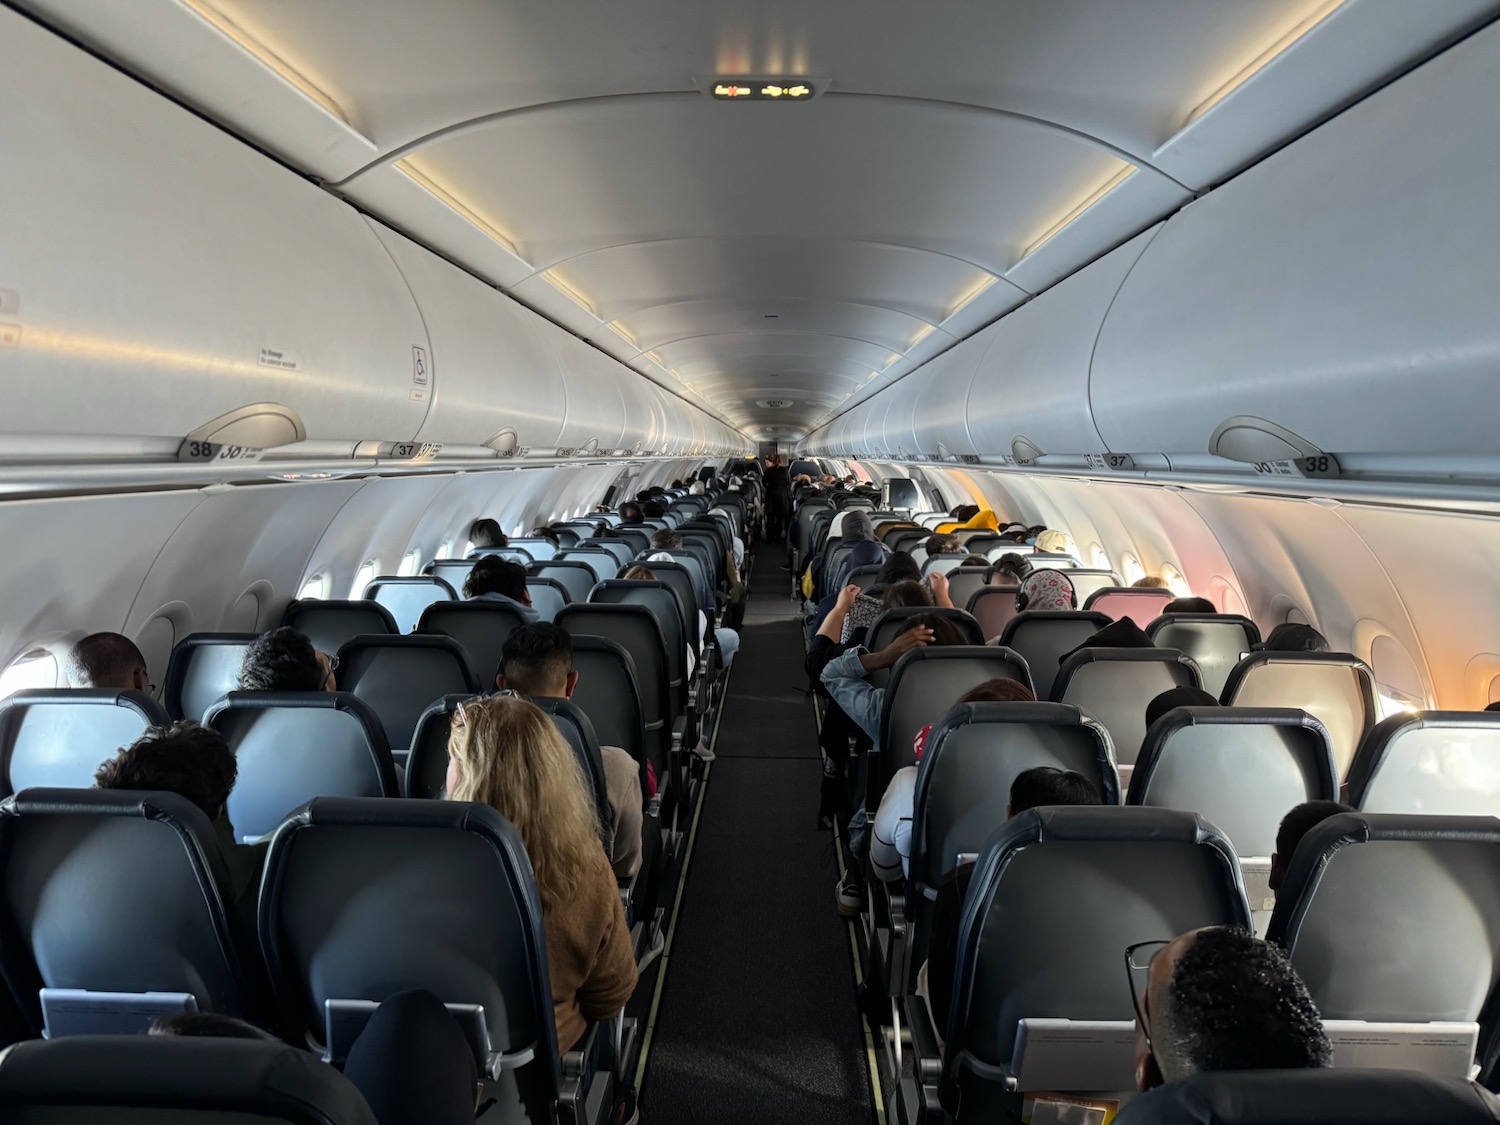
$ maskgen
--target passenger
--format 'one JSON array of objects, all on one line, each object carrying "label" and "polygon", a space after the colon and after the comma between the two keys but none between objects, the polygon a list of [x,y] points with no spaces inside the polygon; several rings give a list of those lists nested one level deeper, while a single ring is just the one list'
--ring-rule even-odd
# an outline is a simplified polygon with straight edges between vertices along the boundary
[{"label": "passenger", "polygon": [[518,696],[494,696],[469,702],[455,711],[449,745],[450,758],[446,790],[451,800],[489,804],[517,828],[530,861],[541,903],[559,1052],[572,1050],[590,1023],[618,1015],[636,986],[637,972],[626,919],[610,862],[601,844],[594,806],[575,755],[544,712]]},{"label": "passenger", "polygon": [[[933,588],[923,583],[920,569],[910,555],[899,552],[890,556],[884,563],[873,584],[855,597],[854,603],[845,619],[840,639],[843,644],[852,643],[857,635],[862,642],[864,632],[886,609],[898,606],[935,605]],[[902,593],[890,596],[890,592],[897,584],[905,587]]]},{"label": "passenger", "polygon": [[949,534],[942,534],[934,532],[921,544],[929,558],[940,555],[960,554],[960,546],[956,536]]},{"label": "passenger", "polygon": [[1488,704],[1484,709],[1485,712],[1500,712],[1500,701],[1496,701]]},{"label": "passenger", "polygon": [[1329,642],[1319,631],[1306,624],[1284,622],[1274,628],[1264,641],[1255,647],[1257,651],[1284,652],[1330,652]]},{"label": "passenger", "polygon": [[641,504],[634,501],[626,501],[620,505],[618,510],[622,526],[637,526],[643,524],[645,516]]},{"label": "passenger", "polygon": [[1082,643],[1059,657],[1059,664],[1065,663],[1071,656],[1084,650],[1094,648],[1131,649],[1152,648],[1156,647],[1148,635],[1130,617],[1123,617],[1097,631]]},{"label": "passenger", "polygon": [[191,721],[179,721],[168,727],[152,727],[128,747],[100,765],[95,775],[95,788],[128,791],[164,791],[179,794],[201,809],[210,822],[231,883],[224,894],[244,934],[254,938],[260,880],[268,843],[240,844],[227,814],[227,801],[237,778],[237,761],[222,733]]},{"label": "passenger", "polygon": [[103,632],[89,635],[72,646],[67,655],[65,663],[69,684],[75,688],[126,690],[155,692],[150,682],[145,659],[136,645],[129,638],[117,633]]},{"label": "passenger", "polygon": [[1210,693],[1194,687],[1186,686],[1167,690],[1154,697],[1147,705],[1145,716],[1145,724],[1148,731],[1162,716],[1179,707],[1216,707],[1220,705],[1219,700]]},{"label": "passenger", "polygon": [[234,1039],[280,1042],[279,1037],[245,1020],[219,1013],[194,1011],[155,1017],[144,1032],[149,1036]]},{"label": "passenger", "polygon": [[974,505],[965,505],[956,509],[952,521],[941,523],[935,530],[942,533],[950,533],[960,530],[981,529],[993,531],[998,530],[999,524],[998,519],[993,511],[988,509],[980,509]]},{"label": "passenger", "polygon": [[1150,957],[1139,987],[1136,972],[1130,973],[1137,1012],[1135,1080],[1141,1093],[1204,1072],[1237,1070],[1325,1068],[1332,1064],[1332,1052],[1319,1012],[1303,982],[1282,951],[1244,930],[1227,927],[1199,929],[1175,938]]},{"label": "passenger", "polygon": [[1163,615],[1181,613],[1215,614],[1219,611],[1209,599],[1200,597],[1180,597],[1169,602],[1164,606],[1162,611]]},{"label": "passenger", "polygon": [[335,673],[338,659],[315,648],[306,636],[289,627],[284,626],[264,633],[247,647],[237,682],[239,690],[294,692],[338,691]]},{"label": "passenger", "polygon": [[643,503],[641,506],[644,519],[664,520],[668,506],[656,498]]},{"label": "passenger", "polygon": [[985,580],[987,585],[1019,585],[1031,573],[1032,567],[1025,557],[1016,553],[1005,553],[989,569]]},{"label": "passenger", "polygon": [[1017,612],[1070,611],[1075,609],[1077,604],[1076,592],[1072,583],[1062,571],[1045,569],[1032,571],[1021,581],[1017,594]]},{"label": "passenger", "polygon": [[[871,862],[874,872],[882,881],[893,882],[905,878],[909,872],[911,834],[918,766],[912,765],[896,770],[890,780],[875,816],[871,836]],[[954,708],[973,702],[1035,702],[1035,695],[1023,684],[1010,678],[997,678],[986,681],[960,696],[953,704]],[[933,724],[929,723],[916,734],[913,746],[914,758],[920,763]]]},{"label": "passenger", "polygon": [[[680,534],[671,529],[662,529],[653,534],[650,542],[652,551],[658,553],[647,556],[647,561],[676,561],[667,552],[684,550],[684,542]],[[739,648],[740,638],[734,629],[726,627],[714,627],[714,645],[718,652],[721,666],[727,670]],[[697,625],[701,637],[707,634],[707,616],[699,609]],[[698,755],[706,760],[712,760],[706,752]]]},{"label": "passenger", "polygon": [[476,520],[470,525],[469,536],[471,550],[503,548],[508,547],[508,538],[503,532],[497,521],[485,518]]},{"label": "passenger", "polygon": [[1276,850],[1271,859],[1271,866],[1268,878],[1268,885],[1273,895],[1278,893],[1284,881],[1301,840],[1317,825],[1328,818],[1344,813],[1357,811],[1350,806],[1329,800],[1314,800],[1297,805],[1281,820],[1276,839]]},{"label": "passenger", "polygon": [[1073,539],[1068,533],[1044,528],[1035,533],[1035,544],[1037,552],[1056,554],[1074,555],[1076,550]]},{"label": "passenger", "polygon": [[764,472],[762,477],[765,490],[766,522],[767,541],[781,541],[786,538],[792,513],[792,480],[782,458],[778,453]]},{"label": "passenger", "polygon": [[540,614],[532,606],[531,597],[526,584],[526,568],[519,563],[496,556],[483,556],[477,560],[463,584],[462,594],[468,600],[502,602],[517,608],[526,624],[534,623],[540,620]]},{"label": "passenger", "polygon": [[853,545],[837,570],[832,587],[834,591],[841,591],[848,582],[848,578],[855,570],[865,566],[882,565],[887,557],[886,549],[877,539],[869,516],[864,511],[854,511],[844,516],[842,542]]},{"label": "passenger", "polygon": [[483,1088],[474,1051],[457,1019],[434,993],[419,989],[395,993],[379,1005],[349,1050],[343,1074],[360,1091],[380,1125],[472,1125]]},{"label": "passenger", "polygon": [[530,534],[530,538],[541,538],[546,540],[552,544],[554,548],[560,548],[561,544],[560,538],[555,529],[547,526],[539,526],[533,528]]},{"label": "passenger", "polygon": [[[963,907],[976,862],[968,860],[942,878],[936,891],[927,963],[924,968],[927,998],[936,1028],[946,1028],[950,1009]],[[1037,766],[1022,772],[1012,781],[1006,813],[1007,820],[1033,808],[1057,805],[1100,805],[1101,796],[1091,782],[1079,773],[1048,766]]]},{"label": "passenger", "polygon": [[1131,583],[1131,588],[1152,589],[1165,589],[1169,588],[1168,582],[1161,576],[1148,574]]}]

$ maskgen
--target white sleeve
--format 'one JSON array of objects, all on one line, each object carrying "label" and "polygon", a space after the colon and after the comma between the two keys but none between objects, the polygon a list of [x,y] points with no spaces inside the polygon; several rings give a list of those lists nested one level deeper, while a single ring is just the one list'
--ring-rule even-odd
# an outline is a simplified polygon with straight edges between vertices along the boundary
[{"label": "white sleeve", "polygon": [[917,767],[912,766],[899,769],[890,781],[875,817],[871,839],[871,862],[877,876],[883,881],[894,882],[904,878],[910,851],[910,838]]}]

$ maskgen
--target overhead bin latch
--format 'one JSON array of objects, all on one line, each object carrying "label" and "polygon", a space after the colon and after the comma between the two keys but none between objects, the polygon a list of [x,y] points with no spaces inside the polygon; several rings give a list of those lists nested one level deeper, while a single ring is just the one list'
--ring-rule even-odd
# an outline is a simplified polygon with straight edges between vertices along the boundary
[{"label": "overhead bin latch", "polygon": [[246,405],[215,418],[187,434],[178,448],[177,459],[182,462],[199,463],[253,462],[260,460],[268,449],[306,440],[306,428],[299,415],[284,404],[267,402]]},{"label": "overhead bin latch", "polygon": [[1259,417],[1242,415],[1229,418],[1216,428],[1209,442],[1208,453],[1247,464],[1259,475],[1315,479],[1339,478],[1341,469],[1336,458],[1284,427]]}]

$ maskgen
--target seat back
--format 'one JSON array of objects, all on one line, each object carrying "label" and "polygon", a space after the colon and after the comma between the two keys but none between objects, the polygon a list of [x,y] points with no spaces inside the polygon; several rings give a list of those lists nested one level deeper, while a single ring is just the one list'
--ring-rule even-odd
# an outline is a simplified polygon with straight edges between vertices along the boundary
[{"label": "seat back", "polygon": [[569,600],[566,588],[554,579],[527,575],[526,586],[532,607],[537,613],[541,621],[550,622]]},{"label": "seat back", "polygon": [[430,562],[424,567],[424,574],[445,581],[458,596],[462,596],[464,585],[475,564],[474,559],[443,559]]},{"label": "seat back", "polygon": [[1424,711],[1393,716],[1377,724],[1361,743],[1348,774],[1348,800],[1364,812],[1442,815],[1500,815],[1500,713]]},{"label": "seat back", "polygon": [[936,573],[945,575],[950,575],[961,566],[964,560],[969,556],[961,552],[952,554],[929,555],[921,562],[921,570],[924,577]]},{"label": "seat back", "polygon": [[1026,557],[1035,569],[1062,569],[1072,584],[1076,595],[1078,609],[1085,609],[1088,599],[1100,590],[1120,587],[1120,577],[1110,570],[1060,565],[1060,558],[1034,552]]},{"label": "seat back", "polygon": [[615,534],[618,540],[628,545],[631,553],[627,561],[642,552],[650,550],[650,530],[643,526],[628,525],[615,528]]},{"label": "seat back", "polygon": [[446,792],[446,775],[449,758],[448,749],[453,715],[459,703],[473,699],[470,695],[452,694],[433,701],[418,718],[406,760],[401,794],[407,798],[428,799],[442,799]]},{"label": "seat back", "polygon": [[504,646],[511,632],[525,624],[526,619],[518,607],[506,602],[483,600],[435,602],[422,613],[418,632],[440,634],[457,641],[482,690],[494,688]]},{"label": "seat back", "polygon": [[643,775],[647,758],[647,732],[635,662],[628,651],[619,643],[596,636],[578,635],[572,637],[574,666],[579,675],[572,701],[586,714],[593,725],[600,744],[619,746],[640,763]]},{"label": "seat back", "polygon": [[977,592],[986,588],[985,578],[988,572],[986,568],[974,566],[961,566],[947,572],[949,599],[957,607],[967,607],[970,601]]},{"label": "seat back", "polygon": [[965,1120],[990,1120],[1004,1086],[994,1075],[1011,1060],[1019,1021],[1026,1018],[1129,1021],[1136,1017],[1121,954],[1127,946],[1154,936],[1168,938],[1210,924],[1248,926],[1250,918],[1236,860],[1227,840],[1202,818],[1171,809],[1053,806],[1024,812],[995,832],[982,851],[973,874],[960,923],[956,973],[942,1082],[945,1105],[963,1104]]},{"label": "seat back", "polygon": [[577,549],[587,549],[591,548],[602,550],[613,557],[616,569],[630,564],[636,552],[632,545],[623,539],[612,537],[596,537],[580,541]]},{"label": "seat back", "polygon": [[1006,626],[1016,615],[1016,597],[1019,587],[1014,584],[1000,584],[982,585],[968,597],[967,610],[979,624],[986,643],[996,640],[1001,637]]},{"label": "seat back", "polygon": [[608,797],[607,780],[599,740],[592,723],[582,709],[567,699],[530,696],[528,700],[548,714],[558,731],[573,750],[587,784],[605,840],[607,851],[612,845],[612,831],[613,815]]},{"label": "seat back", "polygon": [[[530,1120],[547,1121],[559,1088],[560,1070],[539,898],[519,832],[492,807],[443,801],[318,798],[302,808],[276,833],[267,859],[261,901],[260,931],[283,1024],[291,1033],[322,1043],[326,1000],[382,1001],[399,990],[427,988],[444,1002],[482,1005],[492,1051],[519,1059],[488,1092],[519,1108]],[[521,1062],[528,1048],[536,1053],[530,1062]]]},{"label": "seat back", "polygon": [[1021,654],[1031,668],[1039,698],[1050,698],[1062,657],[1112,622],[1106,615],[1087,611],[1026,611],[1014,615],[1000,635],[1000,644]]},{"label": "seat back", "polygon": [[672,591],[678,606],[680,618],[683,624],[685,641],[690,645],[695,655],[700,651],[702,639],[699,628],[697,592],[690,571],[678,562],[657,561],[645,565],[656,575],[656,580],[666,586]]},{"label": "seat back", "polygon": [[1185,653],[1198,665],[1204,690],[1218,697],[1222,694],[1230,672],[1261,640],[1259,630],[1249,618],[1230,614],[1160,614],[1146,626],[1146,632],[1158,647],[1173,648]]},{"label": "seat back", "polygon": [[1109,729],[1119,764],[1134,766],[1146,732],[1145,707],[1158,694],[1179,687],[1200,687],[1196,666],[1179,651],[1154,649],[1084,649],[1069,657],[1059,670],[1051,692],[1053,700],[1081,707]]},{"label": "seat back", "polygon": [[557,624],[573,637],[592,636],[614,641],[631,654],[647,736],[648,753],[659,775],[663,777],[668,758],[672,721],[675,715],[665,644],[656,620],[649,609],[641,605],[592,604],[568,606],[558,615]]},{"label": "seat back", "polygon": [[545,537],[521,537],[508,539],[508,543],[513,547],[524,550],[535,561],[544,561],[555,557],[558,547]]},{"label": "seat back", "polygon": [[590,604],[636,605],[645,607],[656,621],[665,645],[669,678],[681,693],[686,691],[686,634],[679,601],[673,589],[662,581],[616,579],[602,582],[590,593]]},{"label": "seat back", "polygon": [[536,559],[529,551],[522,547],[509,546],[503,547],[477,548],[469,552],[467,559],[471,564],[484,557],[496,557],[528,567]]},{"label": "seat back", "polygon": [[390,610],[400,632],[409,633],[416,629],[423,612],[429,606],[437,602],[456,600],[457,594],[454,587],[443,578],[429,575],[407,577],[381,576],[371,581],[364,591],[363,598],[377,603]]},{"label": "seat back", "polygon": [[34,787],[91,787],[98,766],[140,737],[150,725],[167,725],[171,720],[164,709],[144,693],[106,689],[33,689],[19,691],[0,702],[0,796]]},{"label": "seat back", "polygon": [[1287,868],[1266,938],[1283,946],[1307,985],[1324,1019],[1408,1022],[1493,1020],[1492,1002],[1500,975],[1500,823],[1489,817],[1449,817],[1348,813],[1328,818],[1306,834]]},{"label": "seat back", "polygon": [[310,600],[294,600],[283,615],[282,624],[304,634],[317,649],[330,654],[337,653],[344,644],[355,636],[380,634],[399,635],[401,631],[394,617],[386,607],[372,600]]},{"label": "seat back", "polygon": [[1127,804],[1197,811],[1228,836],[1240,857],[1271,857],[1282,817],[1295,806],[1310,800],[1338,800],[1338,787],[1328,733],[1315,718],[1297,709],[1180,707],[1161,717],[1147,732],[1132,774]]},{"label": "seat back", "polygon": [[269,692],[235,691],[213,705],[205,717],[207,724],[224,735],[236,757],[239,773],[226,808],[238,840],[254,840],[269,835],[290,812],[309,799],[320,796],[385,797],[398,795],[395,771],[385,732],[375,711],[349,692]]},{"label": "seat back", "polygon": [[1089,593],[1083,603],[1084,609],[1103,613],[1116,620],[1129,618],[1140,628],[1145,629],[1175,596],[1170,590],[1157,588],[1107,587]]},{"label": "seat back", "polygon": [[596,547],[580,546],[561,551],[557,557],[557,561],[568,561],[581,563],[591,571],[595,583],[614,577],[621,567],[612,552]]},{"label": "seat back", "polygon": [[599,580],[594,567],[576,559],[559,558],[533,564],[528,570],[528,575],[549,579],[560,585],[565,592],[568,604],[587,601],[589,591]]},{"label": "seat back", "polygon": [[210,821],[200,809],[176,793],[38,788],[25,790],[0,803],[0,932],[15,937],[0,944],[0,966],[37,1035],[43,1028],[38,991],[41,987],[124,993],[165,992],[193,994],[201,1010],[240,1015],[250,1013],[256,1001],[240,957],[255,951],[239,947],[228,911],[229,880]]},{"label": "seat back", "polygon": [[281,1042],[198,1037],[100,1035],[24,1042],[0,1055],[0,1116],[10,1125],[145,1125],[377,1125],[373,1113],[356,1087],[314,1054]]},{"label": "seat back", "polygon": [[874,564],[853,569],[846,577],[846,583],[858,586],[862,590],[867,590],[876,583],[883,567]]},{"label": "seat back", "polygon": [[448,694],[477,694],[481,688],[462,647],[454,639],[440,635],[415,634],[408,636],[362,636],[353,638],[339,650],[339,687],[359,698],[378,717],[385,732],[387,748],[393,753],[405,752],[410,745],[416,721],[432,701]]},{"label": "seat back", "polygon": [[1340,777],[1346,776],[1357,748],[1377,720],[1374,677],[1368,666],[1350,654],[1326,653],[1290,653],[1259,651],[1253,652],[1232,671],[1221,698],[1226,705],[1256,707],[1297,707],[1315,716],[1329,732]]},{"label": "seat back", "polygon": [[205,633],[190,634],[174,646],[168,664],[163,687],[163,703],[168,714],[174,719],[200,719],[210,705],[228,692],[236,689],[245,651],[259,636],[254,633]]}]

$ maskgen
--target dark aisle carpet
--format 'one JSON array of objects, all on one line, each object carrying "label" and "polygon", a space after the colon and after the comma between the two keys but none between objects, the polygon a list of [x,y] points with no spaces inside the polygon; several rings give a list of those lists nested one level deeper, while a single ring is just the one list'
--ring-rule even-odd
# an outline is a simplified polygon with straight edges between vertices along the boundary
[{"label": "dark aisle carpet", "polygon": [[813,710],[802,689],[802,646],[778,552],[762,552],[712,764],[641,1096],[642,1125],[796,1122],[812,1125],[868,1125],[873,1120],[864,1036],[854,1002],[854,980],[848,931],[834,911],[833,890],[837,876],[827,835],[814,829],[820,774]]}]

